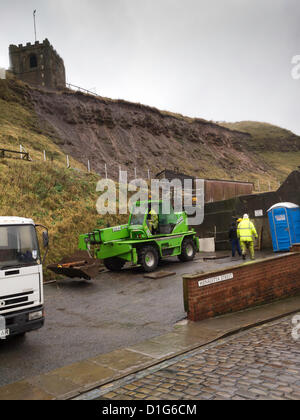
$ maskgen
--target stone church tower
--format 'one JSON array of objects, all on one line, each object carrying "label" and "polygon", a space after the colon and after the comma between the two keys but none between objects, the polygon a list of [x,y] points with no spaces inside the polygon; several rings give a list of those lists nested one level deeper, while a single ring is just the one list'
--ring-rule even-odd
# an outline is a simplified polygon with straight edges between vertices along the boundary
[{"label": "stone church tower", "polygon": [[46,38],[43,43],[36,42],[35,44],[27,43],[26,46],[21,44],[17,46],[13,45],[9,46],[10,67],[15,76],[23,81],[35,86],[45,87],[51,89],[57,90],[65,88],[66,84],[66,79],[64,62],[54,49],[48,40]]}]

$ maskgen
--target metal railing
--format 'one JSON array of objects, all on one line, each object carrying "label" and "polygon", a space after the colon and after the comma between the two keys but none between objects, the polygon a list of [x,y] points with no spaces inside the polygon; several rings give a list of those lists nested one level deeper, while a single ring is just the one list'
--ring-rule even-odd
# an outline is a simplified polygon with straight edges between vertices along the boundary
[{"label": "metal railing", "polygon": [[78,86],[68,83],[66,83],[66,87],[71,90],[75,90],[81,92],[98,97],[99,95],[96,93],[84,88],[82,88]]}]

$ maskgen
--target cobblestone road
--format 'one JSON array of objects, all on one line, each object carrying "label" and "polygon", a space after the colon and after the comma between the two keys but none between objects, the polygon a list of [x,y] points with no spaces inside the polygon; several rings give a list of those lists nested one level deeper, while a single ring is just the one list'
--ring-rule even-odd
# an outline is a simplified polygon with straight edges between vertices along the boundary
[{"label": "cobblestone road", "polygon": [[122,400],[132,400],[152,399],[156,400],[225,399],[287,399],[300,400],[300,340],[296,341],[291,336],[292,329],[291,316],[272,323],[244,332],[188,354],[176,358],[158,367],[153,368],[144,373],[139,374],[111,387],[108,393],[103,393],[101,399]]}]

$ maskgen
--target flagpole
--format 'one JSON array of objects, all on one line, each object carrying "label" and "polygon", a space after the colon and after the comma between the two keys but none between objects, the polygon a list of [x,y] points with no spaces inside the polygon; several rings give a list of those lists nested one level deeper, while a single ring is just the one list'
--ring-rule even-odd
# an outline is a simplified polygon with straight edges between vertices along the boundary
[{"label": "flagpole", "polygon": [[33,13],[34,25],[35,40],[35,42],[37,41],[36,28],[36,11],[35,9]]}]

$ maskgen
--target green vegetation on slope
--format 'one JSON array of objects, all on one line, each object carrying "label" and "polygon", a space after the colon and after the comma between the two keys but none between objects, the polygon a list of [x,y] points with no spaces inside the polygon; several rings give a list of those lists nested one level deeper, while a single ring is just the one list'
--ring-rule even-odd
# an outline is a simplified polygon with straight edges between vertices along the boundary
[{"label": "green vegetation on slope", "polygon": [[[41,126],[30,97],[30,89],[20,81],[11,79],[4,81],[0,80],[0,148],[18,150],[21,143],[32,156],[33,162],[23,161],[19,158],[0,158],[0,178],[2,189],[0,196],[0,215],[28,217],[49,227],[51,241],[47,264],[58,261],[61,257],[72,253],[77,249],[78,235],[91,230],[98,225],[103,227],[108,223],[115,225],[126,221],[126,216],[121,218],[117,216],[101,217],[96,213],[96,203],[98,196],[96,192],[97,176],[93,174],[88,174],[85,167],[70,156],[70,164],[73,169],[66,169],[66,157],[59,146],[60,140],[51,127]],[[278,188],[278,180],[283,181],[288,174],[299,165],[300,153],[300,138],[289,131],[266,124],[250,122],[243,122],[232,124],[223,124],[226,128],[246,132],[252,135],[245,139],[245,145],[250,154],[256,157],[262,171],[249,175],[247,166],[236,174],[232,170],[232,156],[225,150],[222,162],[212,161],[210,153],[195,143],[195,150],[190,152],[199,160],[198,175],[213,178],[228,178],[235,177],[242,180],[260,181],[261,190],[267,190],[270,184],[273,189]],[[180,168],[184,164],[178,155],[174,155],[172,161]],[[185,172],[193,171],[190,162],[184,161]],[[48,160],[44,162],[42,157],[45,149]],[[46,279],[53,278],[52,273],[46,272]],[[172,115],[181,119],[184,117]],[[236,144],[237,151],[240,145]],[[180,143],[185,141],[180,138]]]},{"label": "green vegetation on slope", "polygon": [[264,177],[258,177],[262,190],[268,190],[267,186],[270,180],[271,188],[276,190],[278,183],[282,183],[293,170],[298,168],[300,160],[300,137],[290,131],[272,124],[252,121],[242,121],[234,123],[222,123],[221,125],[232,130],[240,131],[251,135],[246,141],[246,146],[249,151],[257,156],[257,160],[265,163],[267,171]]},{"label": "green vegetation on slope", "polygon": [[300,160],[300,137],[288,130],[266,123],[247,121],[241,121],[243,122],[229,123],[222,123],[221,125],[232,130],[236,130],[247,133],[251,135],[247,141],[247,148],[252,152],[257,153],[258,157],[266,163],[268,167],[268,173],[282,182],[288,176],[290,172],[298,167]]},{"label": "green vegetation on slope", "polygon": [[[33,109],[28,106],[29,99],[24,97],[25,93],[22,83],[16,82],[19,87],[19,95],[13,94],[6,82],[0,81],[0,148],[4,148],[18,151],[20,143],[29,151],[33,161],[31,162],[24,161],[19,158],[0,158],[0,182],[2,186],[0,197],[0,216],[15,216],[33,218],[35,222],[46,225],[49,229],[50,237],[50,249],[46,264],[59,261],[64,255],[71,255],[78,247],[78,235],[92,230],[98,225],[104,227],[107,223],[118,224],[120,220],[117,216],[102,217],[97,214],[96,203],[98,196],[96,186],[99,179],[96,175],[87,173],[86,169],[78,162],[70,157],[70,165],[76,169],[66,169],[66,157],[56,144],[39,129],[38,122]],[[45,269],[45,278],[49,280],[55,276]],[[52,156],[52,160],[43,161],[43,153],[45,149],[48,159]]]},{"label": "green vegetation on slope", "polygon": [[290,131],[273,125],[268,123],[249,121],[240,121],[242,122],[230,123],[225,123],[219,124],[232,130],[235,130],[251,134],[253,141],[258,147],[261,143],[265,147],[268,145],[278,146],[278,141],[282,141],[294,139],[299,141],[299,137]]},{"label": "green vegetation on slope", "polygon": [[[0,148],[19,151],[21,144],[29,152],[32,160],[42,161],[45,149],[47,158],[54,161],[57,167],[66,167],[66,156],[57,145],[58,141],[55,137],[48,136],[50,134],[45,134],[45,130],[40,127],[39,122],[32,105],[25,86],[22,82],[13,80],[4,81],[0,79]],[[70,165],[81,169],[85,169],[82,165],[70,157]],[[13,89],[10,88],[13,84]]]},{"label": "green vegetation on slope", "polygon": [[[2,187],[0,198],[1,215],[15,216],[33,218],[36,223],[44,224],[49,228],[50,240],[50,248],[46,263],[58,262],[63,256],[72,254],[77,248],[79,234],[91,231],[96,227],[106,227],[107,222],[113,225],[120,223],[121,219],[117,216],[104,217],[97,215],[96,204],[98,197],[96,190],[98,176],[57,167],[53,163],[35,162],[28,162],[10,159],[0,159],[0,180]],[[46,280],[54,276],[46,270]]]}]

